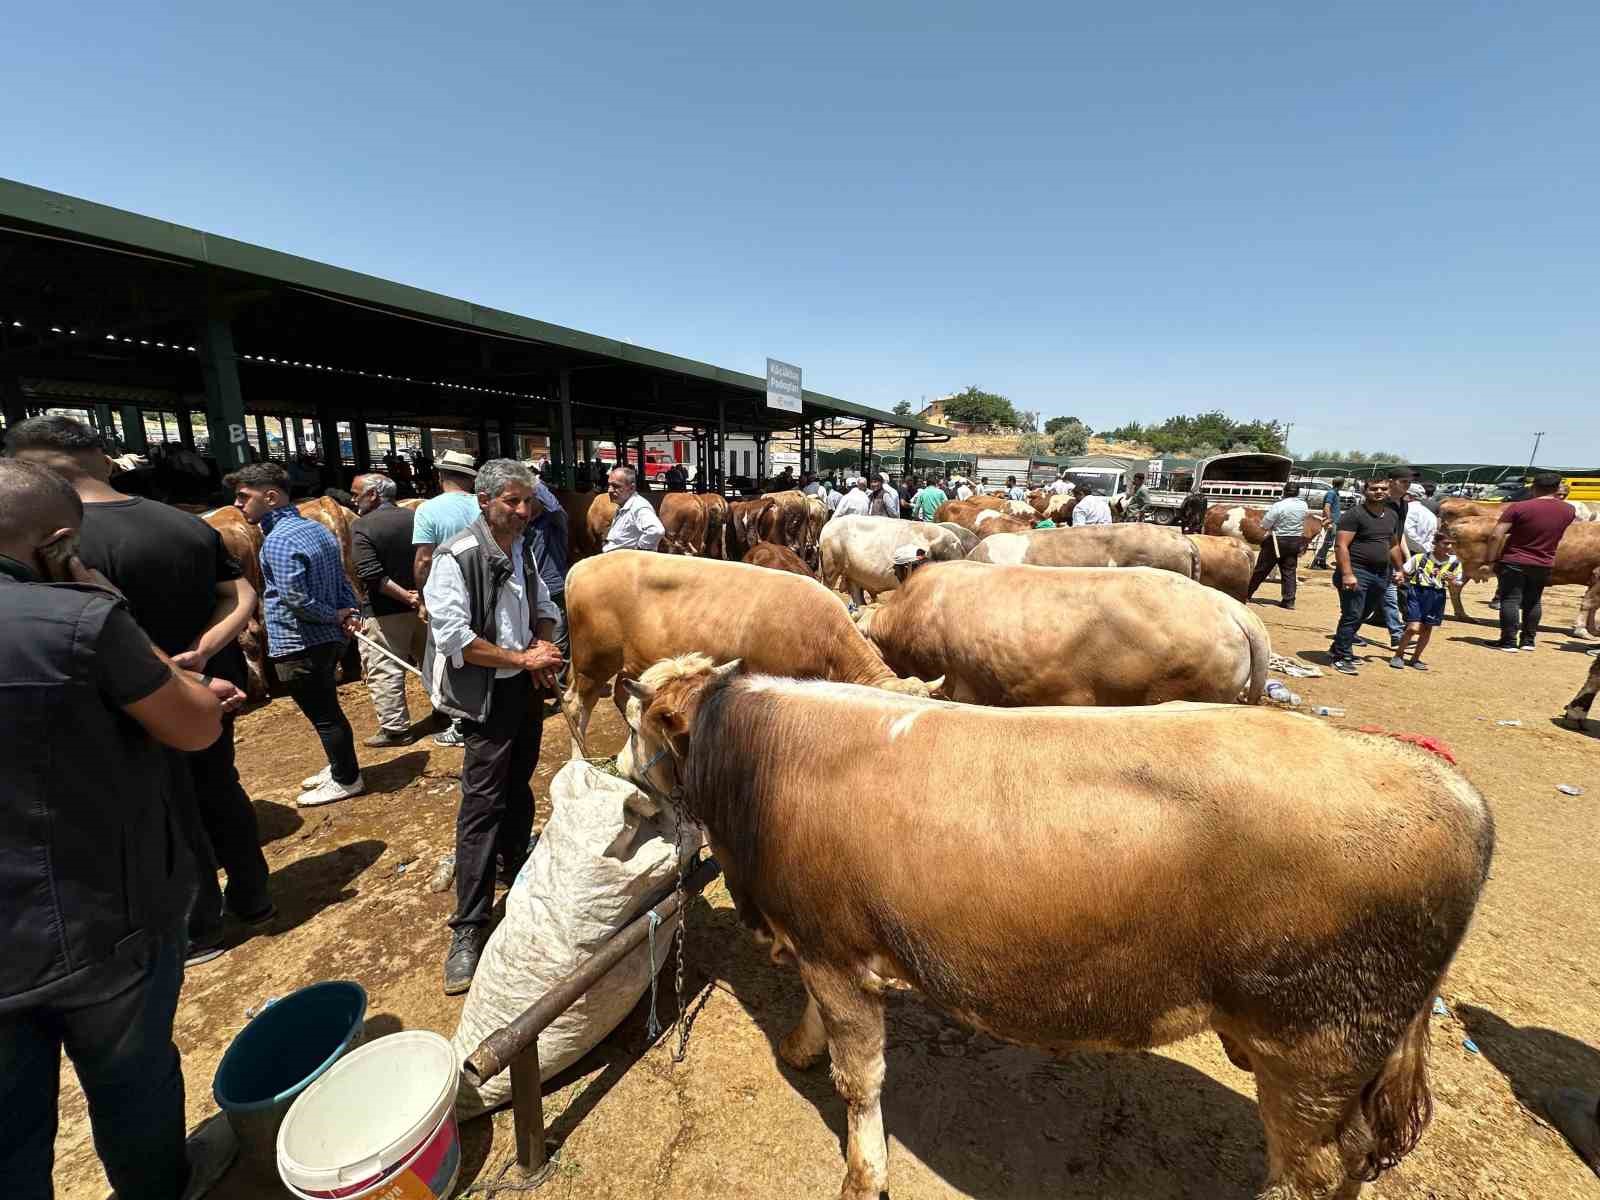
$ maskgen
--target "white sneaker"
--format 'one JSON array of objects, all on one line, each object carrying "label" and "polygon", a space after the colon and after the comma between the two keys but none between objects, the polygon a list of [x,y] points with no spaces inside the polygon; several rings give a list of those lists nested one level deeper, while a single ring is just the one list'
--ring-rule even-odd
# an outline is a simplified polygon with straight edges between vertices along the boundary
[{"label": "white sneaker", "polygon": [[325,766],[319,773],[302,780],[302,790],[311,790],[317,788],[331,779],[331,766]]},{"label": "white sneaker", "polygon": [[331,777],[315,788],[301,794],[296,801],[298,807],[312,807],[330,803],[362,794],[365,790],[364,779],[359,775],[350,784],[340,784]]}]

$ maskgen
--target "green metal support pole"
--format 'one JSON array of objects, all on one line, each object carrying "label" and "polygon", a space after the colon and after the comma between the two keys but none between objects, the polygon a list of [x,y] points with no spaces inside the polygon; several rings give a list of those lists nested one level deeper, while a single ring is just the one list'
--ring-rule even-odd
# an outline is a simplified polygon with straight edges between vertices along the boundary
[{"label": "green metal support pole", "polygon": [[422,456],[426,459],[431,461],[433,457],[433,429],[425,425],[420,428],[420,448]]},{"label": "green metal support pole", "polygon": [[562,458],[565,474],[563,480],[565,486],[572,487],[575,480],[573,473],[576,461],[575,431],[573,421],[570,369],[562,369],[559,378],[559,391],[561,422]]},{"label": "green metal support pole", "polygon": [[499,417],[498,424],[499,449],[501,457],[511,458],[515,459],[520,457],[513,413],[508,410]]},{"label": "green metal support pole", "polygon": [[20,379],[14,376],[0,376],[0,403],[3,403],[3,412],[5,425],[8,430],[27,418],[27,409]]},{"label": "green metal support pole", "polygon": [[187,449],[194,449],[194,435],[192,417],[187,400],[182,400],[175,413],[180,444]]},{"label": "green metal support pole", "polygon": [[371,451],[368,427],[364,417],[353,416],[350,422],[351,436],[356,469],[359,472],[365,472],[371,469]]},{"label": "green metal support pole", "polygon": [[230,323],[221,315],[211,315],[202,324],[199,335],[200,357],[207,401],[207,422],[210,435],[210,452],[222,472],[226,474],[244,465],[247,439],[244,408]]},{"label": "green metal support pole", "polygon": [[108,403],[96,403],[94,407],[96,426],[103,437],[110,438],[117,436],[117,429],[113,419],[112,406]]},{"label": "green metal support pole", "polygon": [[123,404],[120,411],[123,434],[124,449],[134,453],[145,454],[149,449],[142,411],[135,404]]},{"label": "green metal support pole", "polygon": [[725,474],[726,434],[726,405],[725,398],[719,395],[717,402],[717,436],[713,476],[715,483],[715,489],[719,494],[726,491],[727,482]]},{"label": "green metal support pole", "polygon": [[334,472],[335,477],[341,465],[342,455],[338,422],[332,410],[325,405],[318,403],[316,416],[320,456],[324,469]]}]

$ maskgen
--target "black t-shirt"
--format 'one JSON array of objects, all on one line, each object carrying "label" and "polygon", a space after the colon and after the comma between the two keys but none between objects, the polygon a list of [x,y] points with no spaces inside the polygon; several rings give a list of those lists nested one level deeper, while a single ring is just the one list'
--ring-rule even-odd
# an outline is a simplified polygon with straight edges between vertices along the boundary
[{"label": "black t-shirt", "polygon": [[378,617],[414,611],[385,595],[379,587],[385,577],[407,590],[415,590],[414,564],[415,546],[413,540],[415,511],[390,504],[386,504],[355,520],[352,529],[352,552],[358,577],[365,584],[366,600],[364,611]]},{"label": "black t-shirt", "polygon": [[1342,513],[1338,527],[1340,532],[1351,532],[1355,534],[1348,549],[1352,567],[1372,571],[1385,571],[1390,563],[1390,548],[1402,527],[1398,507],[1391,501],[1387,501],[1383,510],[1375,516],[1364,503]]},{"label": "black t-shirt", "polygon": [[[241,567],[227,552],[218,532],[195,516],[159,502],[139,497],[121,501],[85,504],[81,535],[81,557],[86,564],[99,570],[124,593],[133,618],[160,650],[171,655],[187,650],[206,627],[216,604],[215,583],[241,578]],[[242,686],[245,681],[243,658],[235,643],[213,658],[205,670]]]},{"label": "black t-shirt", "polygon": [[152,652],[148,635],[143,632],[126,609],[119,606],[108,614],[95,647],[94,670],[99,689],[111,706],[121,708],[151,695],[172,677],[170,669]]}]

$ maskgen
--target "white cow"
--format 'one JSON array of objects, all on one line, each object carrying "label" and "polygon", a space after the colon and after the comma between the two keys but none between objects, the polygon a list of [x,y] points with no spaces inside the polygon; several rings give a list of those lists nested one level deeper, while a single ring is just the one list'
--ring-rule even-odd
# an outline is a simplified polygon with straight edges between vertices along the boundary
[{"label": "white cow", "polygon": [[897,583],[893,570],[892,557],[897,547],[907,544],[926,546],[928,558],[938,561],[963,559],[965,553],[960,540],[937,524],[882,517],[851,515],[830,520],[823,528],[821,538],[822,579],[829,587],[837,587],[842,580],[856,604],[864,603],[864,591],[875,595],[896,589]]}]

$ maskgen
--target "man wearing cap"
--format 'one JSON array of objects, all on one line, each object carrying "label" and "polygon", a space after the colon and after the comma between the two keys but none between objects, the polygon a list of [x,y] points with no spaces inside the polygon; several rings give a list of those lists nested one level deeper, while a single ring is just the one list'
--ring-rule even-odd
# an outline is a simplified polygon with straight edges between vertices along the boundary
[{"label": "man wearing cap", "polygon": [[1404,537],[1409,555],[1426,554],[1431,551],[1439,523],[1438,515],[1426,504],[1426,495],[1423,485],[1414,483],[1408,487],[1408,502],[1404,526]]},{"label": "man wearing cap", "polygon": [[887,477],[880,474],[870,480],[868,494],[870,515],[878,516],[897,517],[899,510],[898,498],[891,487],[887,487]]},{"label": "man wearing cap", "polygon": [[902,544],[894,550],[892,557],[892,570],[899,585],[903,586],[914,571],[928,562],[926,547],[912,544]]},{"label": "man wearing cap", "polygon": [[[427,500],[416,509],[413,529],[415,590],[420,594],[425,588],[437,546],[452,538],[478,518],[479,508],[474,489],[477,470],[472,456],[457,450],[445,450],[433,463],[441,488],[441,494]],[[458,721],[453,721],[449,728],[434,736],[435,744],[443,746],[461,746],[463,739]],[[424,621],[428,620],[425,603],[418,609]]]}]

